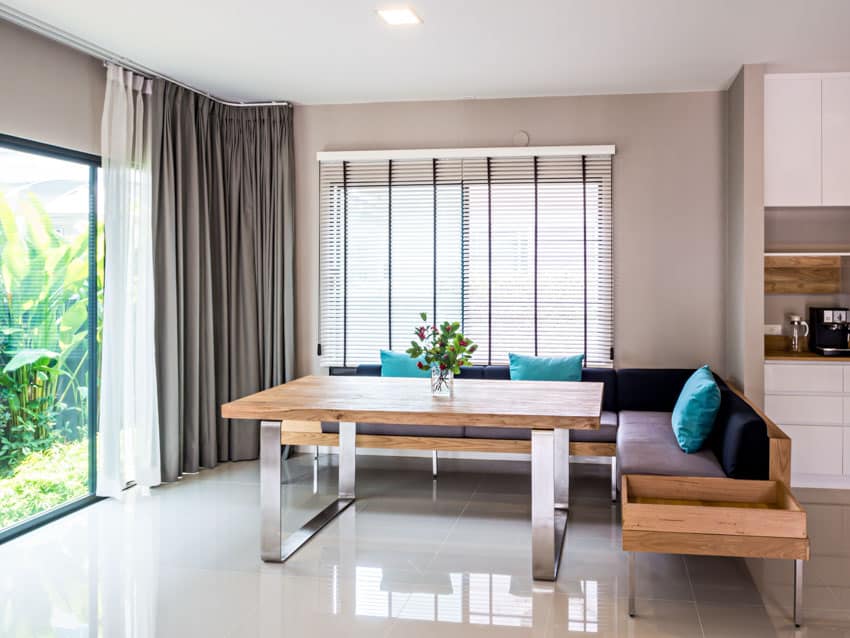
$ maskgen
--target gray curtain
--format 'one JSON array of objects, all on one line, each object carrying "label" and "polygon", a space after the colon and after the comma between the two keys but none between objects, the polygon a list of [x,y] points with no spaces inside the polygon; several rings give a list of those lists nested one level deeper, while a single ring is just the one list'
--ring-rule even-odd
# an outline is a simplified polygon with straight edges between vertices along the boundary
[{"label": "gray curtain", "polygon": [[259,455],[259,431],[257,422],[231,421],[220,418],[221,403],[285,382],[291,373],[293,357],[293,152],[291,107],[228,107],[162,80],[154,83],[153,195],[157,370],[163,482],[176,480],[182,473],[215,466],[219,461],[254,459]]}]

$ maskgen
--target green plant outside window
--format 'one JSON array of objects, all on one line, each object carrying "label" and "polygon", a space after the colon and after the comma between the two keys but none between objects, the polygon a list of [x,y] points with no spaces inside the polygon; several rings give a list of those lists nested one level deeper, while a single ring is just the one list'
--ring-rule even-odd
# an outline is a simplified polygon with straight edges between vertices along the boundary
[{"label": "green plant outside window", "polygon": [[[99,342],[99,316],[90,317],[92,308],[99,314],[103,272],[103,249],[98,250],[91,234],[103,235],[93,224],[93,187],[96,182],[95,163],[70,161],[5,146],[0,141],[0,530],[90,493],[92,485],[91,433],[94,410],[90,403],[97,378],[91,336],[96,331]],[[92,260],[93,248],[99,258]]]}]

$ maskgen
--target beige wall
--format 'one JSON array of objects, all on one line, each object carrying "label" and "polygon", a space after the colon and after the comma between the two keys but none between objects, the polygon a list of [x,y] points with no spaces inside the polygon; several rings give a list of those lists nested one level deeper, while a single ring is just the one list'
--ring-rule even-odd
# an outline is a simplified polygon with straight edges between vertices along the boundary
[{"label": "beige wall", "polygon": [[0,20],[0,121],[0,133],[16,136],[89,153],[100,154],[100,124],[105,88],[105,71],[100,61]]},{"label": "beige wall", "polygon": [[696,93],[310,106],[295,107],[296,209],[296,311],[297,375],[319,371],[316,353],[318,301],[318,169],[314,153],[323,150],[496,146],[510,146],[516,130],[528,131],[531,145],[615,144],[614,177],[615,342],[617,366],[695,366],[704,362],[724,371],[724,214],[725,92]]},{"label": "beige wall", "polygon": [[727,215],[725,288],[726,292],[725,328],[727,377],[760,406],[763,402],[763,369],[764,281],[763,266],[764,237],[763,162],[763,105],[764,69],[762,65],[745,65],[727,92],[727,168],[726,199]]}]

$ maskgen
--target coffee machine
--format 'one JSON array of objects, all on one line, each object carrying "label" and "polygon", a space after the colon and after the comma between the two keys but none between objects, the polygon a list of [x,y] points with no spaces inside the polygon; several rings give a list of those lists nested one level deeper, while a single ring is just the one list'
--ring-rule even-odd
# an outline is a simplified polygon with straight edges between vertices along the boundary
[{"label": "coffee machine", "polygon": [[850,325],[848,321],[850,314],[847,308],[835,308],[811,307],[809,311],[810,323],[809,346],[811,351],[826,356],[845,356],[850,355]]}]

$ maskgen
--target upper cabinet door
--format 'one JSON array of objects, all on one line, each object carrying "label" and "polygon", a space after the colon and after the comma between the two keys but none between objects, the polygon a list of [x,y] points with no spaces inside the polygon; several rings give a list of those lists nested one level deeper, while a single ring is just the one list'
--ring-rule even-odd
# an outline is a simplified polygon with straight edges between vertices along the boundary
[{"label": "upper cabinet door", "polygon": [[850,206],[850,77],[825,77],[822,81],[822,140],[823,147],[822,202],[823,206]]},{"label": "upper cabinet door", "polygon": [[764,109],[764,172],[765,206],[821,206],[821,78],[767,76],[765,80]]}]

